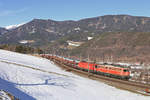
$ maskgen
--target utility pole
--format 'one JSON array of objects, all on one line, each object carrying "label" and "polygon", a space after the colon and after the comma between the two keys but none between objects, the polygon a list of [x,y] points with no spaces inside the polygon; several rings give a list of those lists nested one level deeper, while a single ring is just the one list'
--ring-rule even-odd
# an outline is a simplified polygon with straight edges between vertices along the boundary
[{"label": "utility pole", "polygon": [[104,56],[104,52],[102,55],[103,62],[104,64],[105,57]]},{"label": "utility pole", "polygon": [[88,74],[90,72],[89,67],[90,67],[89,64],[89,53],[88,56]]},{"label": "utility pole", "polygon": [[147,69],[147,83],[149,86],[150,83],[149,74],[150,68],[148,64]]},{"label": "utility pole", "polygon": [[80,52],[80,61],[82,61],[82,57]]}]

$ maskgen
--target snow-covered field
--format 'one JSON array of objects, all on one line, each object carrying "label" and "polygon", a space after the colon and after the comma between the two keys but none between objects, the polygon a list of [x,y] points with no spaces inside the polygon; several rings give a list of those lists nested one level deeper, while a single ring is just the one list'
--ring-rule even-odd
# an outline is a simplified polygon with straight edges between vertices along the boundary
[{"label": "snow-covered field", "polygon": [[11,100],[11,99],[5,91],[1,90],[0,91],[0,100]]},{"label": "snow-covered field", "polygon": [[11,93],[18,98],[22,100],[150,100],[150,97],[148,97],[122,90],[117,89],[100,82],[81,77],[68,72],[66,72],[58,67],[48,60],[41,58],[16,53],[8,51],[0,50],[0,89],[2,89]]}]

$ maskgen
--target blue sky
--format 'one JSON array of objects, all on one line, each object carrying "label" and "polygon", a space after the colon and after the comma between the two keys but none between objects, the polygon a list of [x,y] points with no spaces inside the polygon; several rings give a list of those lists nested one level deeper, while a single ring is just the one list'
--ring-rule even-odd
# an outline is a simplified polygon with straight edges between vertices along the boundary
[{"label": "blue sky", "polygon": [[3,27],[9,25],[18,24],[30,21],[35,18],[46,19],[51,19],[60,21],[65,20],[78,20],[84,18],[96,17],[97,16],[110,15],[125,14],[137,16],[146,16],[150,17],[150,0],[0,0],[0,27]]}]

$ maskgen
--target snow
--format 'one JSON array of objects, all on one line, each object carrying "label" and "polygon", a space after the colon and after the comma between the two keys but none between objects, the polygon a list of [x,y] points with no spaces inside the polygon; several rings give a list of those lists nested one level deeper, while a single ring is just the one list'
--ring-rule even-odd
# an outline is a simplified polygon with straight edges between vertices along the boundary
[{"label": "snow", "polygon": [[26,40],[21,40],[23,41],[19,41],[19,43],[23,44],[27,44],[29,42]]},{"label": "snow", "polygon": [[80,31],[80,27],[77,27],[73,29],[76,31]]},{"label": "snow", "polygon": [[97,81],[88,79],[89,78],[84,78],[79,76],[63,70],[48,60],[43,58],[34,57],[29,55],[25,55],[8,51],[2,50],[0,50],[0,89],[7,91],[22,100],[149,100],[150,98],[148,97],[122,90],[116,88]]},{"label": "snow", "polygon": [[10,25],[5,27],[5,29],[12,30],[10,29],[14,29],[25,24],[26,23],[20,23],[22,24]]},{"label": "snow", "polygon": [[90,40],[94,38],[93,37],[87,37],[89,41]]},{"label": "snow", "polygon": [[5,91],[1,90],[0,91],[0,100],[11,100],[11,99],[7,94]]}]

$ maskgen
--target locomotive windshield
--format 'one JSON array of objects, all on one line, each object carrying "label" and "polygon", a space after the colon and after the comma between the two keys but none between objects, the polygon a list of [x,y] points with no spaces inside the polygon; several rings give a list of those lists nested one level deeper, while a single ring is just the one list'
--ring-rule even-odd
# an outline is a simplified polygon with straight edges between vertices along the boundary
[{"label": "locomotive windshield", "polygon": [[96,68],[99,66],[95,65],[95,69]]},{"label": "locomotive windshield", "polygon": [[129,70],[127,69],[122,70],[125,72],[129,72]]}]

